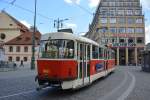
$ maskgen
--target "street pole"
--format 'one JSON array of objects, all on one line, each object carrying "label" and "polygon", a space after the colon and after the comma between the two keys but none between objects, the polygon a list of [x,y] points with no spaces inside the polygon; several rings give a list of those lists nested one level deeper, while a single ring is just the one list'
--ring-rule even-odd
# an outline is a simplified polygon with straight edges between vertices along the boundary
[{"label": "street pole", "polygon": [[32,34],[32,51],[31,64],[31,70],[35,69],[35,39],[36,25],[36,9],[37,5],[36,7],[37,3],[37,0],[35,0],[35,6],[34,4],[35,9],[33,10],[35,10],[34,15],[34,30]]}]

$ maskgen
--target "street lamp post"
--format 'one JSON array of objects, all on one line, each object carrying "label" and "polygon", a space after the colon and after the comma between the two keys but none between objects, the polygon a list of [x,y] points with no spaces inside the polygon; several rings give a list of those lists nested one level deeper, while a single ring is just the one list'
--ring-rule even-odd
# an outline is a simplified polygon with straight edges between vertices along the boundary
[{"label": "street lamp post", "polygon": [[34,9],[35,10],[34,15],[34,29],[32,35],[32,51],[31,64],[31,70],[35,69],[35,39],[36,25],[36,12],[37,4],[37,0],[35,0]]}]

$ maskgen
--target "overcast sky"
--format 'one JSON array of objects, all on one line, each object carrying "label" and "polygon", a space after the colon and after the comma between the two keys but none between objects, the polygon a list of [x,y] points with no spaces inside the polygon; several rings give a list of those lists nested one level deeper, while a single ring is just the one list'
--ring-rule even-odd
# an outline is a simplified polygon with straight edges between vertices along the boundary
[{"label": "overcast sky", "polygon": [[[75,34],[80,34],[84,33],[88,31],[88,27],[90,23],[91,23],[93,18],[93,14],[95,11],[98,4],[99,0],[37,0],[37,26],[38,28],[42,34],[54,31],[56,31],[57,30],[53,27],[54,21],[55,20],[59,19],[57,18],[64,19],[70,19],[66,21],[64,21],[64,26],[65,28],[72,27]],[[32,12],[34,8],[34,0],[0,0],[0,10],[2,10],[4,9],[13,16],[20,21],[26,25],[29,26],[33,25],[33,14]],[[150,42],[150,0],[141,0],[141,4],[143,5],[143,11],[145,15],[146,33],[146,43]]]}]

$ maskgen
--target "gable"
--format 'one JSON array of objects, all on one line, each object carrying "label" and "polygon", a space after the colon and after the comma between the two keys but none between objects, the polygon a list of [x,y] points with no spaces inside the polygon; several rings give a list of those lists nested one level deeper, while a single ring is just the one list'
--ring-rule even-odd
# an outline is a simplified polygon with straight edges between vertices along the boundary
[{"label": "gable", "polygon": [[17,24],[6,14],[2,12],[0,14],[0,29],[14,29],[18,28]]}]

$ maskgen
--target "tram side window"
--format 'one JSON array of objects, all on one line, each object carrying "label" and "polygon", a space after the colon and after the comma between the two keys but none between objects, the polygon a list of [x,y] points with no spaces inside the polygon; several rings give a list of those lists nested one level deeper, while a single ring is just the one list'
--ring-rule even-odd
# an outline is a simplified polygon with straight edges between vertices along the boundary
[{"label": "tram side window", "polygon": [[90,46],[88,44],[87,49],[87,60],[90,60]]},{"label": "tram side window", "polygon": [[112,51],[108,50],[108,59],[111,59],[111,52]]},{"label": "tram side window", "polygon": [[111,52],[112,56],[112,59],[115,59],[115,53],[112,49],[112,54]]},{"label": "tram side window", "polygon": [[66,49],[68,49],[68,55],[64,55],[68,58],[73,58],[74,56],[74,42],[73,41],[69,41],[68,40]]},{"label": "tram side window", "polygon": [[104,50],[104,58],[107,59],[107,50]]},{"label": "tram side window", "polygon": [[92,58],[94,59],[98,59],[99,50],[98,47],[93,45],[92,48]]},{"label": "tram side window", "polygon": [[101,48],[99,48],[99,59],[102,59],[103,57],[103,49]]},{"label": "tram side window", "polygon": [[111,57],[112,53],[110,49],[109,52],[109,59],[112,59],[112,55]]},{"label": "tram side window", "polygon": [[80,60],[84,59],[83,58],[83,52],[84,54],[83,48],[83,44],[80,44]]}]

